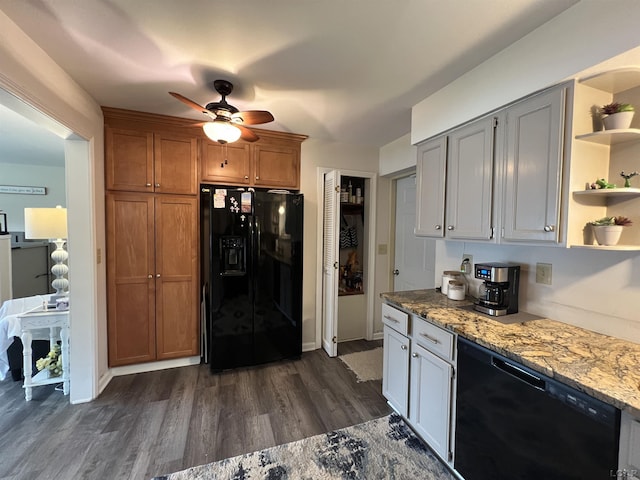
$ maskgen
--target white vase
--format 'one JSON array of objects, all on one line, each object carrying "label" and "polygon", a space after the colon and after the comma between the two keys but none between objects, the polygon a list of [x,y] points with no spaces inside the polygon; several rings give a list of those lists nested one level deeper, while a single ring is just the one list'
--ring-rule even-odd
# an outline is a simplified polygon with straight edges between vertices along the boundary
[{"label": "white vase", "polygon": [[627,111],[613,114],[607,115],[602,118],[605,130],[626,129],[630,127],[635,111]]},{"label": "white vase", "polygon": [[592,225],[592,229],[594,233],[595,238],[598,244],[604,246],[612,246],[617,244],[620,238],[622,231],[624,227],[621,225],[604,225],[598,226]]}]

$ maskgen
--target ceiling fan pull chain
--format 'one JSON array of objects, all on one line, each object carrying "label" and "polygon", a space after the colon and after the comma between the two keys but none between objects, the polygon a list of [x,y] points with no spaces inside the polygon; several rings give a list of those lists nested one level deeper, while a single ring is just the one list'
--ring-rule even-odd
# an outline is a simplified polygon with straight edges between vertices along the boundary
[{"label": "ceiling fan pull chain", "polygon": [[223,151],[224,162],[221,162],[221,168],[225,168],[223,167],[228,164],[227,151],[227,147],[226,143],[222,145]]}]

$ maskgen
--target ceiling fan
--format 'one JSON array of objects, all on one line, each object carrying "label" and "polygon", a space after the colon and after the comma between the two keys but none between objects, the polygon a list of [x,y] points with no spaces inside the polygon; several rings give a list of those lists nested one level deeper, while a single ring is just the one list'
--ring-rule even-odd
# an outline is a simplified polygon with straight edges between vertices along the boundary
[{"label": "ceiling fan", "polygon": [[212,120],[201,124],[206,135],[212,140],[222,144],[231,143],[241,138],[246,141],[251,142],[257,141],[259,137],[252,131],[244,126],[267,123],[275,119],[269,111],[259,110],[240,111],[235,107],[226,102],[226,98],[233,90],[233,84],[225,80],[215,80],[213,84],[215,89],[222,97],[220,101],[209,103],[204,107],[176,92],[168,92],[174,97],[194,109],[210,117]]}]

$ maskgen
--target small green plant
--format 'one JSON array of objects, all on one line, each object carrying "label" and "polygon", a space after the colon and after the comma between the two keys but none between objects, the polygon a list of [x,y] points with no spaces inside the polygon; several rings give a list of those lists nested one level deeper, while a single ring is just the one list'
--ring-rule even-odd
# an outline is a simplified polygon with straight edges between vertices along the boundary
[{"label": "small green plant", "polygon": [[623,216],[613,216],[609,217],[604,217],[600,219],[589,222],[590,225],[597,226],[611,226],[615,225],[622,226],[628,226],[632,225],[632,221],[628,218]]},{"label": "small green plant", "polygon": [[601,107],[600,110],[602,114],[609,115],[622,112],[634,112],[634,107],[630,104],[616,102],[612,102],[614,103],[607,104]]}]

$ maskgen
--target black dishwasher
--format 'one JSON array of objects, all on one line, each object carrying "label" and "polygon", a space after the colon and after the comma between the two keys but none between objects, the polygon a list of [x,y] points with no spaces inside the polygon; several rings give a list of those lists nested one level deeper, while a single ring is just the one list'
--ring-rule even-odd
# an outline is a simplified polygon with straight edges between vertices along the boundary
[{"label": "black dishwasher", "polygon": [[467,340],[458,338],[456,426],[455,435],[455,469],[467,480],[499,480],[503,479],[542,480],[600,480],[616,477],[620,420],[620,411],[614,407],[567,386]]}]

